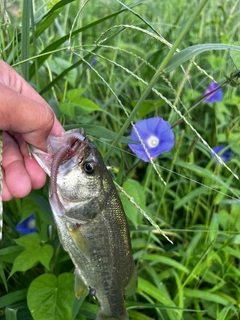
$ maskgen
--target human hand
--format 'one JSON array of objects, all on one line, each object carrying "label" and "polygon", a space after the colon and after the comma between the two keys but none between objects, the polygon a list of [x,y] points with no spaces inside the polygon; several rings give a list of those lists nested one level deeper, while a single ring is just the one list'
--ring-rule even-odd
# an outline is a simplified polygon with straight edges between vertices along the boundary
[{"label": "human hand", "polygon": [[0,60],[0,130],[3,130],[3,159],[2,163],[3,177],[3,186],[2,197],[3,201],[7,201],[15,197],[20,198],[28,195],[31,190],[41,188],[45,183],[46,179],[46,175],[34,159],[29,157],[28,150],[26,142],[33,145],[38,148],[46,152],[46,140],[49,134],[59,136],[64,131],[47,102],[12,68],[4,62]]}]

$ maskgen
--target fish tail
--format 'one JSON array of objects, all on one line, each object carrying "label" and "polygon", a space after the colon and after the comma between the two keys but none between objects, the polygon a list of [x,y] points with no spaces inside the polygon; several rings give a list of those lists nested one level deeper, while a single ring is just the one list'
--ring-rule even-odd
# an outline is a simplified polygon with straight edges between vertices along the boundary
[{"label": "fish tail", "polygon": [[102,310],[100,310],[96,317],[96,320],[129,320],[129,318],[127,312],[126,312],[123,314],[118,316],[114,316],[105,314]]}]

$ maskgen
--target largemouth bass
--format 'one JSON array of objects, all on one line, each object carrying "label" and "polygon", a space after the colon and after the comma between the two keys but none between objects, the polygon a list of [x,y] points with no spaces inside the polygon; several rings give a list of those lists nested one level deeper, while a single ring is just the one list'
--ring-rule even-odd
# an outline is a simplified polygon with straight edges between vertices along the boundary
[{"label": "largemouth bass", "polygon": [[100,304],[100,310],[95,319],[100,320],[128,320],[128,315],[124,305],[124,294],[132,294],[137,288],[137,278],[131,248],[130,237],[126,218],[116,188],[99,152],[94,145],[87,137],[83,129],[75,129],[67,132],[61,137],[50,137],[48,150],[47,154],[31,146],[31,152],[40,165],[50,177],[50,192],[49,199],[61,242],[64,248],[69,254],[75,266],[75,293],[78,298],[90,292],[96,296]]}]

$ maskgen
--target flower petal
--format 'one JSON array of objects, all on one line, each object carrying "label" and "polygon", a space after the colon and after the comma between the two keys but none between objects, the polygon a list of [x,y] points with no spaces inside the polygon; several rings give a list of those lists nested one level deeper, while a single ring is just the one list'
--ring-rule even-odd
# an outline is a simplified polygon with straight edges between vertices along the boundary
[{"label": "flower petal", "polygon": [[[169,123],[158,117],[153,118],[142,120],[136,123],[135,126],[151,158],[154,158],[161,154],[161,153],[166,152],[172,149],[174,145],[174,135]],[[142,145],[140,144],[129,144],[130,149],[141,159],[146,162],[150,161]],[[140,142],[138,137],[133,127],[131,134],[131,140]],[[148,143],[155,137],[157,142],[158,141],[160,142],[154,146]]]},{"label": "flower petal", "polygon": [[37,232],[37,230],[35,226],[35,217],[33,213],[32,215],[17,224],[16,229],[19,233],[21,233],[25,235],[35,232]]},{"label": "flower petal", "polygon": [[[222,161],[226,163],[226,162],[230,161],[235,154],[234,153],[231,149],[232,148],[227,147],[223,145],[219,145],[221,146],[217,146],[213,148],[212,148],[215,152],[216,153],[219,155],[222,160]],[[212,158],[216,158],[215,156],[212,152]],[[218,163],[220,162],[216,159],[216,163]]]},{"label": "flower petal", "polygon": [[[208,96],[205,100],[206,103],[218,102],[222,100],[223,98],[223,93],[221,88],[219,88],[219,89]],[[204,93],[204,95],[205,95],[216,89],[218,86],[218,84],[214,82],[213,81]]]}]

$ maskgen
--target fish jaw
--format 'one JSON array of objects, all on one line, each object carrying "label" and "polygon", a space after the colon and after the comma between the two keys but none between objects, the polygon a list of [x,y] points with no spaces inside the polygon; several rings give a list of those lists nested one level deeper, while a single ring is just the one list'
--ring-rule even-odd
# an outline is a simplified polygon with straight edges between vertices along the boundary
[{"label": "fish jaw", "polygon": [[53,155],[48,153],[44,152],[41,150],[31,145],[29,145],[29,146],[31,153],[37,162],[40,166],[45,172],[50,178],[51,164],[53,159]]},{"label": "fish jaw", "polygon": [[79,129],[75,129],[64,132],[61,136],[57,136],[49,135],[49,136],[46,143],[47,145],[47,152],[45,152],[37,148],[32,145],[29,145],[30,151],[33,156],[41,167],[46,173],[50,178],[51,174],[51,168],[53,159],[55,155],[62,146],[66,145],[67,142],[69,138],[73,136],[78,140],[83,142],[86,138],[85,131],[81,128]]}]

